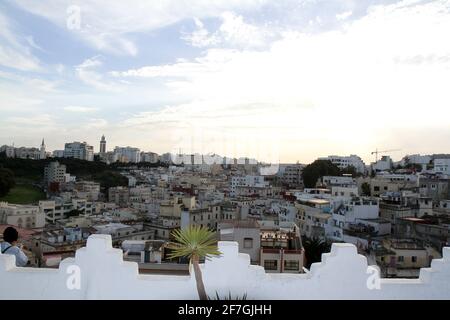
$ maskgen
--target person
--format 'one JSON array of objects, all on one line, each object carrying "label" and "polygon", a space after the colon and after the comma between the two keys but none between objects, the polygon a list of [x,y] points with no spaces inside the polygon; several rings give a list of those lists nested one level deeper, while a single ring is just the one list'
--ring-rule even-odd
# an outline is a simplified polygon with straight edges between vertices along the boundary
[{"label": "person", "polygon": [[15,228],[11,227],[7,227],[3,233],[3,241],[0,245],[1,253],[6,254],[14,255],[16,258],[16,266],[23,267],[27,265],[28,261],[27,257],[22,250],[22,245],[18,245],[17,240],[18,242],[18,232]]}]

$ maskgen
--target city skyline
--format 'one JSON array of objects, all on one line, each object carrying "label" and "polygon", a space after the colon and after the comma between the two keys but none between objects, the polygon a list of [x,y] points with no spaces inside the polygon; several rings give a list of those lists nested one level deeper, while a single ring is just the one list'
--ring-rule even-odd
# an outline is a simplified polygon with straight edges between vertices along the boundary
[{"label": "city skyline", "polygon": [[233,154],[271,161],[308,163],[321,156],[358,154],[368,163],[372,158],[371,152],[377,149],[400,149],[402,154],[433,154],[450,150],[449,97],[445,90],[449,79],[450,46],[446,32],[450,27],[450,1],[315,1],[218,1],[211,5],[194,1],[188,5],[168,0],[159,5],[150,2],[132,1],[134,5],[94,1],[6,1],[0,5],[0,112],[0,144],[37,145],[44,136],[49,149],[58,149],[67,141],[86,141],[98,148],[99,132],[104,133],[114,145],[130,145],[159,153],[172,152],[181,149],[187,152]]},{"label": "city skyline", "polygon": [[[171,154],[173,156],[181,155],[185,156],[194,155],[212,156],[217,160],[217,156],[230,160],[233,159],[248,159],[254,162],[255,160],[262,163],[270,163],[262,159],[254,158],[244,154],[240,155],[220,154],[212,152],[201,153],[197,152],[190,152],[187,150],[178,149],[173,152],[167,151],[159,153],[155,152],[150,148],[141,148],[128,144],[120,146],[109,143],[108,139],[102,134],[97,144],[88,141],[74,140],[65,142],[61,147],[52,149],[47,147],[47,143],[44,143],[45,138],[43,137],[39,147],[33,146],[17,145],[13,143],[8,145],[0,143],[0,146],[10,146],[16,148],[33,148],[37,150],[40,149],[40,153],[46,152],[55,156],[55,152],[63,152],[67,144],[71,144],[73,142],[80,143],[84,143],[93,148],[94,154],[99,155],[103,153],[115,153],[117,148],[121,149],[124,148],[137,149],[142,153],[154,153],[160,156],[166,154]],[[272,163],[287,164],[291,164],[295,163],[306,164],[310,163],[316,160],[324,159],[328,157],[332,157],[343,158],[355,156],[363,161],[367,165],[373,164],[384,156],[389,156],[394,163],[402,160],[409,156],[429,156],[450,155],[450,154],[443,152],[435,152],[428,154],[411,153],[407,154],[403,153],[401,149],[382,150],[377,148],[371,153],[370,158],[366,159],[357,154],[338,154],[318,155],[309,162],[303,162],[299,161],[289,162],[278,161]],[[41,159],[46,158],[41,155]]]}]

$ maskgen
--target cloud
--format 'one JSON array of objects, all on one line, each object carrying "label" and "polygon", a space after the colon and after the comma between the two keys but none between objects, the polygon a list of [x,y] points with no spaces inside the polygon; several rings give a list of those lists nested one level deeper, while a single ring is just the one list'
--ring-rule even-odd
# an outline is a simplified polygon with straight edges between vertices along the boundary
[{"label": "cloud", "polygon": [[10,117],[6,120],[9,125],[16,126],[20,125],[21,126],[25,125],[26,126],[34,126],[32,127],[41,126],[53,126],[55,123],[55,117],[49,114],[41,114],[39,115],[33,115],[24,117],[16,116]]},{"label": "cloud", "polygon": [[222,13],[221,18],[222,22],[219,28],[215,32],[211,33],[207,30],[202,22],[197,18],[193,19],[197,28],[191,33],[182,32],[182,39],[196,47],[216,47],[220,46],[225,47],[252,48],[259,48],[265,46],[270,38],[272,38],[278,33],[272,30],[263,26],[256,26],[245,22],[243,17],[232,12],[226,12]]},{"label": "cloud", "polygon": [[102,61],[102,57],[98,55],[85,60],[79,65],[75,67],[76,74],[79,79],[86,84],[96,89],[106,91],[121,91],[119,84],[108,79],[100,72],[96,70],[103,65]]},{"label": "cloud", "polygon": [[98,110],[98,108],[89,107],[81,106],[67,106],[62,109],[65,111],[77,113],[89,113],[94,112]]},{"label": "cloud", "polygon": [[23,71],[41,71],[40,61],[34,56],[32,54],[28,46],[23,42],[18,39],[27,39],[18,32],[10,19],[0,12],[0,65],[10,68],[17,69]]},{"label": "cloud", "polygon": [[[313,34],[297,31],[283,32],[283,38],[272,43],[268,50],[251,50],[208,49],[203,56],[192,60],[159,66],[149,66],[117,73],[116,76],[161,78],[174,95],[192,98],[191,102],[166,107],[161,110],[138,114],[125,121],[123,125],[136,126],[143,130],[150,126],[159,126],[169,134],[176,134],[180,137],[189,136],[188,131],[183,133],[183,126],[202,128],[230,129],[245,139],[253,129],[263,133],[255,139],[262,141],[274,135],[281,135],[285,154],[293,153],[289,142],[299,144],[310,152],[321,153],[319,146],[334,152],[366,152],[371,146],[376,147],[377,137],[390,128],[417,130],[428,120],[421,115],[428,114],[440,114],[431,121],[436,125],[443,126],[450,115],[446,85],[449,80],[449,61],[450,43],[445,40],[450,29],[450,2],[407,3],[372,7],[367,15],[357,20],[351,21],[341,29]],[[410,63],[416,57],[429,57],[417,59],[420,63]]]},{"label": "cloud", "polygon": [[106,128],[108,125],[108,121],[104,119],[100,118],[93,118],[95,119],[90,119],[88,123],[84,127],[88,130],[93,129],[97,130],[96,129]]},{"label": "cloud", "polygon": [[237,9],[248,10],[258,8],[264,5],[269,0],[223,0],[205,1],[201,0],[183,1],[176,0],[156,1],[142,1],[136,0],[111,2],[107,0],[74,1],[70,0],[43,0],[39,1],[29,0],[17,0],[14,4],[31,13],[45,18],[61,28],[67,29],[67,20],[71,17],[67,10],[72,6],[77,6],[80,10],[80,29],[68,30],[93,47],[99,50],[119,55],[128,55],[135,56],[139,51],[132,39],[132,35],[141,32],[153,31],[176,23],[186,19],[196,17],[200,18],[211,17],[218,17],[224,11]]},{"label": "cloud", "polygon": [[352,15],[352,11],[346,11],[339,14],[336,14],[336,19],[339,20],[345,20],[351,16]]}]

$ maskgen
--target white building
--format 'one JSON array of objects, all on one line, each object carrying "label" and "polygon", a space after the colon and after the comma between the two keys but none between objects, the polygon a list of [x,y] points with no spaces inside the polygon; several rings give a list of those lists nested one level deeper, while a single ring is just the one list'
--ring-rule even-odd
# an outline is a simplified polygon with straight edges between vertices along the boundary
[{"label": "white building", "polygon": [[450,175],[450,159],[434,159],[434,172],[443,174]]},{"label": "white building", "polygon": [[40,159],[46,159],[46,148],[45,143],[43,138],[42,141],[40,148]]},{"label": "white building", "polygon": [[55,158],[63,158],[64,156],[64,150],[55,150],[52,152],[52,156]]},{"label": "white building", "polygon": [[333,240],[344,241],[344,229],[349,229],[351,225],[367,220],[368,221],[380,218],[379,217],[379,204],[377,200],[365,198],[355,198],[351,200],[344,201],[339,204],[334,204],[334,208],[332,211],[332,218],[331,222],[332,228],[332,233],[327,236]]},{"label": "white building", "polygon": [[24,205],[10,204],[6,202],[0,202],[0,224],[7,224],[16,226],[19,228],[24,228],[28,229],[35,228],[43,228],[45,225],[45,217],[44,212],[40,210],[39,206],[29,205]]},{"label": "white building", "polygon": [[393,167],[393,162],[390,156],[382,156],[382,158],[376,162],[374,163],[372,163],[372,170],[377,171],[384,171],[391,170]]},{"label": "white building", "polygon": [[27,159],[31,159],[36,160],[40,159],[41,153],[41,151],[37,148],[33,148],[22,147],[18,148],[15,148],[15,156],[16,158]]},{"label": "white building", "polygon": [[44,180],[47,185],[51,183],[57,182],[58,183],[62,183],[66,182],[66,166],[61,164],[57,161],[48,164],[44,169]]},{"label": "white building", "polygon": [[65,144],[64,155],[65,158],[73,158],[82,160],[93,161],[94,157],[94,154],[93,147],[89,145],[85,142],[81,143],[82,142],[73,142],[71,143],[67,143]]},{"label": "white building", "polygon": [[318,160],[328,160],[332,162],[334,164],[341,169],[344,169],[350,167],[354,167],[358,173],[365,173],[366,169],[365,163],[363,161],[359,156],[355,155],[346,156],[342,156],[330,155],[332,156],[318,158],[320,159]]},{"label": "white building", "polygon": [[428,155],[425,155],[415,154],[413,155],[408,155],[403,158],[400,162],[400,165],[404,166],[408,164],[416,164],[421,165],[423,170],[426,169],[427,165],[431,163],[432,159],[432,157]]},{"label": "white building", "polygon": [[270,187],[270,184],[264,180],[264,176],[257,176],[248,175],[244,176],[233,176],[231,180],[231,196],[235,196],[239,194],[238,193],[239,189],[246,188],[246,189],[250,188],[254,188],[252,192],[257,193],[255,190],[258,189],[265,189]]},{"label": "white building", "polygon": [[156,163],[159,161],[159,155],[153,152],[142,152],[141,155],[141,162]]},{"label": "white building", "polygon": [[118,155],[118,160],[121,162],[129,162],[136,163],[141,162],[141,154],[140,149],[127,146],[128,147],[120,147],[116,146],[114,150],[114,153]]},{"label": "white building", "polygon": [[293,165],[288,165],[283,168],[283,171],[281,175],[281,179],[282,183],[283,183],[291,188],[294,188],[303,187],[302,170],[303,172],[304,165],[300,164],[291,164]]}]

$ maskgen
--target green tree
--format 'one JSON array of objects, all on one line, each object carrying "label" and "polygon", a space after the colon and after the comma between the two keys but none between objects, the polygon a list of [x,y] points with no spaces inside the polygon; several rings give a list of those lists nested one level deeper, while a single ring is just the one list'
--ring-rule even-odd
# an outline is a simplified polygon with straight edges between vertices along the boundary
[{"label": "green tree", "polygon": [[307,238],[305,237],[302,242],[303,243],[303,247],[305,251],[306,264],[306,268],[310,268],[311,264],[322,261],[321,260],[322,253],[326,253],[330,252],[331,246],[332,245],[320,239],[316,238]]},{"label": "green tree", "polygon": [[362,192],[364,196],[369,196],[371,195],[371,191],[370,184],[366,182],[364,182],[361,186]]},{"label": "green tree", "polygon": [[324,176],[329,175],[333,176],[341,174],[340,169],[329,160],[317,160],[312,163],[308,165],[303,169],[302,176],[305,187],[309,188],[313,188],[316,184],[318,179]]},{"label": "green tree", "polygon": [[172,234],[176,242],[171,243],[168,247],[173,251],[168,254],[169,258],[178,258],[185,257],[190,259],[190,263],[193,267],[196,281],[197,289],[200,300],[208,300],[208,299],[202,277],[199,261],[202,258],[208,258],[212,256],[218,256],[222,253],[218,249],[215,233],[201,226],[191,226],[184,230],[178,229],[172,232]]},{"label": "green tree", "polygon": [[13,171],[0,167],[0,197],[4,196],[8,194],[11,188],[15,187],[15,180]]}]

